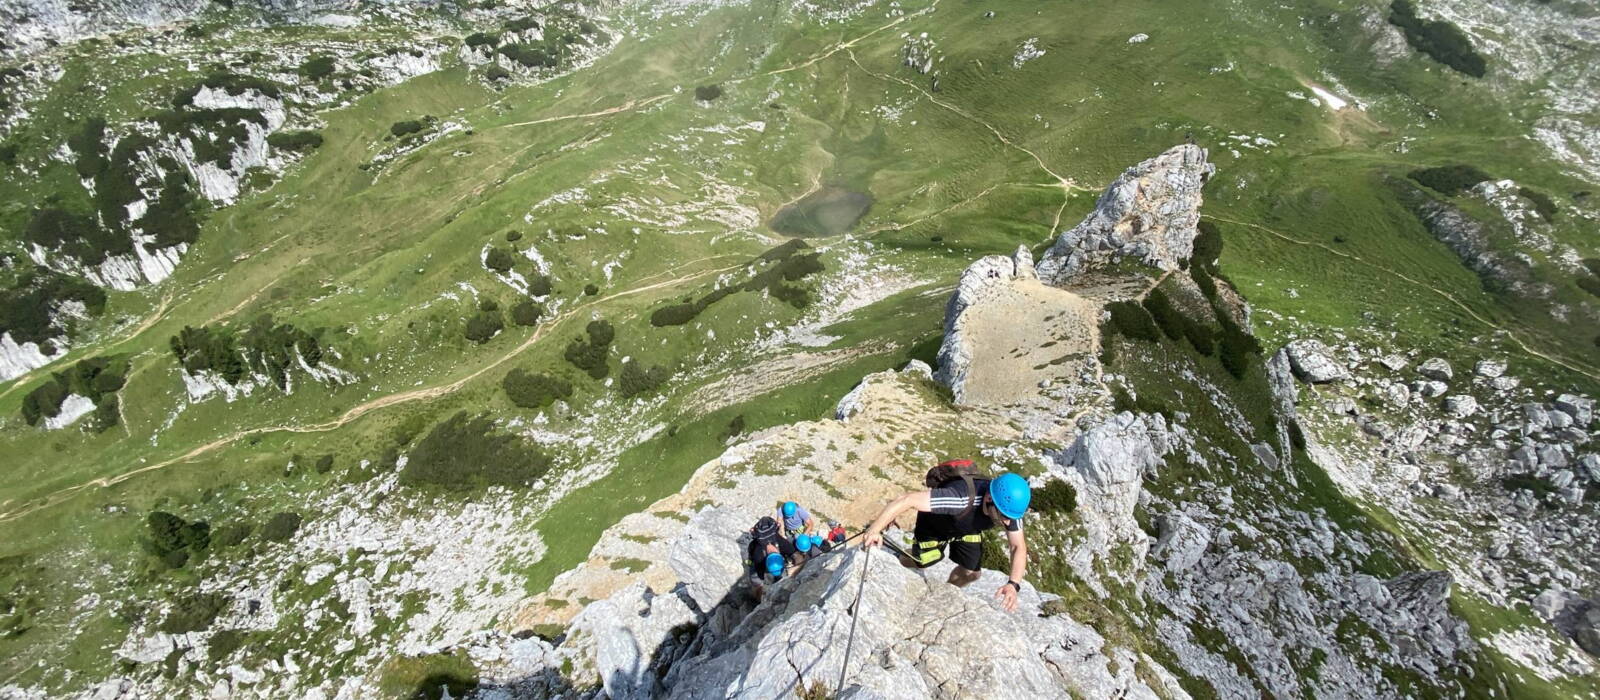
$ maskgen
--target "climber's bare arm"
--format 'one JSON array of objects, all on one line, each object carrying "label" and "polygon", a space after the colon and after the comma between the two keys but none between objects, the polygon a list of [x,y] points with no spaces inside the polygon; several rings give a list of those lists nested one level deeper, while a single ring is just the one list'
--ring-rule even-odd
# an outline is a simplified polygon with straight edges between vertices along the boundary
[{"label": "climber's bare arm", "polygon": [[[1011,557],[1009,579],[1021,583],[1026,573],[1027,559],[1027,548],[1023,531],[1006,531],[1008,542],[1011,548]],[[1003,585],[996,592],[995,597],[1000,600],[1004,608],[1008,611],[1014,611],[1017,605],[1017,601],[1020,590],[1009,585]]]},{"label": "climber's bare arm", "polygon": [[863,539],[862,547],[872,547],[881,545],[882,541],[881,533],[891,523],[903,513],[912,509],[921,512],[931,512],[931,492],[926,490],[905,493],[888,504],[868,528]]}]

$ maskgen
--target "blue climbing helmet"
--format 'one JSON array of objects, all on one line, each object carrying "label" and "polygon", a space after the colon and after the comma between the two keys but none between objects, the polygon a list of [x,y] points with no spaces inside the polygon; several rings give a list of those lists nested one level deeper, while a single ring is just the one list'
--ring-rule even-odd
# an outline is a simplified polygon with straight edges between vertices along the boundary
[{"label": "blue climbing helmet", "polygon": [[766,556],[765,565],[766,569],[769,574],[775,577],[781,576],[784,570],[784,560],[782,555],[778,553],[771,553]]},{"label": "blue climbing helmet", "polygon": [[800,552],[809,552],[812,547],[812,539],[807,535],[801,534],[796,540],[796,546]]},{"label": "blue climbing helmet", "polygon": [[794,517],[797,511],[798,507],[797,503],[792,501],[788,501],[783,504],[782,509],[783,515],[786,517]]},{"label": "blue climbing helmet", "polygon": [[1031,489],[1026,479],[1018,474],[1008,472],[1000,475],[991,480],[989,484],[989,498],[1000,513],[1006,517],[1014,520],[1022,518],[1031,501]]},{"label": "blue climbing helmet", "polygon": [[820,535],[811,535],[810,540],[813,547],[818,547],[823,544],[824,538]]}]

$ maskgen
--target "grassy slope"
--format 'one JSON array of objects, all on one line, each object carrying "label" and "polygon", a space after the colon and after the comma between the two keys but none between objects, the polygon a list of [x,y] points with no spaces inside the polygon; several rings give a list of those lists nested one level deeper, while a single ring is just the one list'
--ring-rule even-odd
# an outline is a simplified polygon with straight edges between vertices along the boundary
[{"label": "grassy slope", "polygon": [[[327,114],[326,145],[277,185],[211,217],[201,241],[174,278],[150,292],[113,296],[113,315],[141,316],[165,295],[174,299],[159,322],[114,349],[137,354],[136,371],[123,396],[129,426],[95,437],[12,428],[0,433],[0,449],[20,457],[0,477],[7,509],[69,485],[182,454],[197,445],[255,427],[325,422],[376,396],[455,381],[506,355],[534,331],[513,326],[485,346],[470,346],[458,334],[468,303],[438,300],[462,280],[508,304],[514,296],[478,266],[477,249],[512,227],[555,264],[558,296],[571,300],[597,274],[589,262],[636,249],[604,294],[743,259],[767,245],[749,233],[726,237],[715,224],[630,229],[635,225],[601,207],[650,195],[669,203],[694,202],[703,171],[752,191],[763,219],[822,180],[869,187],[878,200],[860,226],[885,256],[930,277],[949,280],[973,256],[1040,242],[1057,216],[1068,225],[1093,204],[1089,194],[1068,199],[1029,153],[1001,142],[988,127],[1041,157],[1052,170],[1093,189],[1127,165],[1194,134],[1223,168],[1206,213],[1330,245],[1403,272],[1450,293],[1480,316],[1518,328],[1532,344],[1576,359],[1592,346],[1480,290],[1477,280],[1397,206],[1377,180],[1415,165],[1464,159],[1559,193],[1572,186],[1482,95],[1416,59],[1390,71],[1372,71],[1347,31],[1264,34],[1259,26],[1292,26],[1297,17],[1350,12],[1353,3],[1305,3],[1297,8],[1195,7],[1168,2],[1049,10],[1021,3],[947,4],[802,68],[775,74],[887,23],[879,14],[844,24],[787,28],[747,21],[750,10],[731,9],[624,44],[594,68],[547,84],[493,94],[449,69],[361,99],[351,108]],[[548,338],[445,398],[385,409],[326,434],[271,434],[241,441],[154,477],[132,479],[13,522],[25,536],[8,541],[0,552],[56,553],[65,532],[119,569],[131,565],[128,516],[91,516],[109,503],[139,512],[168,498],[192,501],[209,489],[276,478],[288,453],[336,452],[343,459],[363,459],[400,427],[424,425],[461,407],[512,413],[495,385],[509,366],[566,369],[559,350],[586,317],[547,328]],[[1399,344],[1470,357],[1460,307],[1352,260],[1223,220],[1228,243],[1225,265],[1254,303],[1336,328],[1354,325],[1363,309],[1394,315]],[[310,327],[350,328],[355,334],[337,343],[364,381],[338,390],[318,386],[186,411],[167,429],[168,408],[183,392],[164,340],[183,325],[198,325],[231,311],[235,325],[266,311]],[[810,384],[691,420],[673,440],[659,437],[623,453],[613,478],[575,493],[551,513],[565,526],[547,535],[552,555],[529,576],[530,591],[582,555],[601,530],[634,507],[671,490],[720,446],[714,431],[741,412],[756,426],[817,415],[860,374],[890,362],[880,357],[843,367]],[[523,223],[530,205],[685,129],[756,120],[768,129],[731,149],[706,140],[696,152],[662,151],[661,180],[625,176],[589,187],[589,206],[560,208]],[[712,344],[700,334],[651,329],[643,320],[652,304],[704,287],[705,278],[592,307],[618,323],[624,348],[652,347],[654,362],[685,363]],[[377,180],[355,167],[377,151],[388,123],[423,114],[449,115],[473,125],[390,165]],[[1383,94],[1364,118],[1343,119],[1283,94],[1329,69],[1359,95]],[[945,59],[936,105],[927,78],[897,66],[902,32],[929,32]],[[887,303],[857,314],[859,337],[915,343],[937,328],[936,308],[905,328],[874,325],[903,316]],[[1228,133],[1265,134],[1281,146],[1235,159],[1225,153]],[[666,94],[656,106],[609,117],[507,125],[600,110]],[[722,337],[748,332],[753,323],[721,310],[710,322]],[[1015,70],[1010,62],[1017,45],[1035,36],[1047,54]],[[727,95],[711,105],[694,104],[690,86],[723,83]],[[546,228],[606,226],[583,241],[548,238]],[[793,318],[782,306],[741,302],[740,314]],[[11,415],[36,377],[0,398],[0,413]],[[1390,146],[1404,136],[1418,139],[1403,157]],[[902,104],[905,111],[892,121],[874,108]],[[581,382],[579,405],[603,393]],[[1573,382],[1573,375],[1539,365],[1556,382]],[[1126,43],[1136,31],[1153,35],[1147,44]],[[1444,116],[1422,124],[1425,107]]]}]

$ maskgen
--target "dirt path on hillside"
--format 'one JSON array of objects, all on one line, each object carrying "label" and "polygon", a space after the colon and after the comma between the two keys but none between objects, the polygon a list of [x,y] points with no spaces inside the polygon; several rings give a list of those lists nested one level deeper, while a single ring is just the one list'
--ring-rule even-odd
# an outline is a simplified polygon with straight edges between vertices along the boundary
[{"label": "dirt path on hillside", "polygon": [[1302,246],[1314,247],[1339,257],[1353,261],[1427,290],[1447,300],[1475,321],[1494,330],[1500,331],[1524,352],[1596,380],[1600,380],[1600,372],[1580,366],[1571,361],[1536,350],[1523,340],[1512,330],[1480,315],[1469,306],[1448,292],[1392,269],[1318,242],[1303,240],[1261,225],[1205,214],[1207,219],[1253,228],[1290,243]]},{"label": "dirt path on hillside", "polygon": [[[52,492],[34,504],[0,514],[0,522],[10,521],[41,509],[58,504],[80,491],[95,487],[108,487],[138,476],[187,461],[252,436],[273,433],[314,433],[334,430],[375,411],[401,404],[434,399],[453,393],[475,379],[509,361],[526,350],[565,320],[596,305],[612,300],[678,284],[710,275],[715,275],[741,268],[745,263],[681,275],[658,282],[610,294],[576,306],[540,325],[531,336],[513,349],[467,375],[447,384],[402,392],[377,398],[351,408],[334,420],[306,425],[273,425],[244,430],[210,441],[178,456],[116,475],[98,478]],[[743,257],[728,254],[704,258],[639,281],[670,274],[683,267],[725,257]]]}]

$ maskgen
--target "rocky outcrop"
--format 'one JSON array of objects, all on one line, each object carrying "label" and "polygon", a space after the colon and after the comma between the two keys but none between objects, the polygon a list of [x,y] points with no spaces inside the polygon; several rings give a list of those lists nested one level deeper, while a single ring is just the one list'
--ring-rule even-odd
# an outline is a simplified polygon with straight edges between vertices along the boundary
[{"label": "rocky outcrop", "polygon": [[965,313],[974,306],[997,295],[1014,279],[1032,279],[1035,275],[1031,254],[1020,247],[1018,253],[1009,258],[996,255],[983,257],[973,263],[962,273],[956,289],[946,306],[944,336],[938,355],[938,369],[935,375],[936,379],[950,388],[955,395],[958,403],[962,401],[966,379],[971,370],[975,347],[982,339],[972,337],[964,331],[967,324]]},{"label": "rocky outcrop", "polygon": [[1332,355],[1331,351],[1321,341],[1313,339],[1298,339],[1284,346],[1295,376],[1306,382],[1316,384],[1338,381],[1349,378],[1349,373]]},{"label": "rocky outcrop", "polygon": [[[164,27],[194,19],[212,4],[207,0],[94,0],[69,2],[65,0],[0,0],[0,22],[10,30],[0,54],[13,57],[28,55],[55,44],[72,42],[80,39],[134,29]],[[249,0],[248,4],[287,21],[308,20],[317,15],[333,10],[349,9],[350,4],[341,0]]]},{"label": "rocky outcrop", "polygon": [[1148,539],[1133,516],[1146,475],[1154,476],[1172,445],[1167,426],[1160,414],[1140,415],[1124,412],[1084,432],[1066,449],[1047,453],[1050,471],[1067,481],[1076,491],[1085,534],[1063,555],[1076,573],[1100,593],[1106,592],[1094,561],[1106,558],[1115,548],[1125,545],[1132,548],[1134,561],[1142,561],[1149,547]]},{"label": "rocky outcrop", "polygon": [[1047,283],[1061,285],[1082,273],[1127,258],[1164,270],[1177,269],[1192,253],[1202,198],[1201,189],[1215,170],[1202,147],[1182,144],[1128,169],[1103,192],[1090,216],[1058,238],[1038,262],[1038,276]]},{"label": "rocky outcrop", "polygon": [[[841,697],[878,698],[977,697],[993,698],[1158,697],[1133,671],[1135,662],[1154,663],[1130,650],[1111,648],[1100,634],[1064,614],[1044,615],[1043,604],[1054,598],[1026,587],[1016,612],[1006,613],[992,597],[1006,577],[992,571],[964,590],[945,583],[949,563],[920,571],[902,568],[887,552],[852,549],[815,561],[770,589],[764,599],[724,638],[696,641],[696,654],[677,663],[665,678],[667,698],[773,698],[821,691]],[[850,658],[844,657],[853,622],[855,637]],[[842,667],[846,678],[843,688],[836,688]]]},{"label": "rocky outcrop", "polygon": [[52,355],[46,355],[39,343],[31,342],[16,343],[9,331],[0,334],[0,381],[8,381],[48,364],[61,356],[60,348],[66,348],[66,337],[61,337],[51,341],[58,350]]}]

